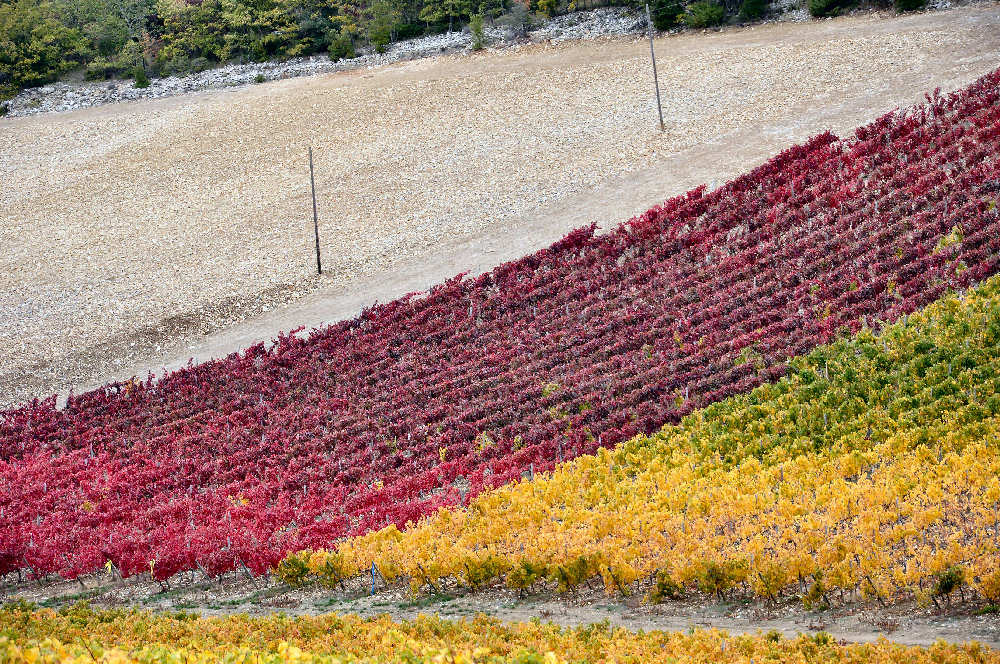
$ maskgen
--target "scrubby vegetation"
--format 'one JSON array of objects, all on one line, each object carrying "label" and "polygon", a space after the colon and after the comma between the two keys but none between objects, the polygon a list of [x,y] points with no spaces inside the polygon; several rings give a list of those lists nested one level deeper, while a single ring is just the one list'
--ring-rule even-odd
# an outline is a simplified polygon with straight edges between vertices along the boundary
[{"label": "scrubby vegetation", "polygon": [[681,18],[686,26],[696,29],[701,29],[721,24],[725,16],[725,10],[723,6],[713,2],[703,0],[691,4]]},{"label": "scrubby vegetation", "polygon": [[50,82],[73,70],[82,70],[90,80],[133,75],[140,69],[151,75],[180,74],[206,69],[220,63],[258,61],[328,53],[334,58],[352,57],[360,46],[383,51],[392,41],[461,27],[476,13],[494,19],[506,11],[505,0],[210,0],[195,2],[182,0],[0,0],[0,98],[11,96],[20,89]]},{"label": "scrubby vegetation", "polygon": [[[483,25],[491,23],[506,30],[512,37],[520,37],[541,19],[571,11],[607,5],[627,6],[641,12],[645,3],[637,0],[493,0],[0,0],[0,100],[12,97],[21,89],[42,85],[77,70],[90,80],[124,77],[141,77],[181,74],[204,70],[223,63],[261,61],[327,53],[334,59],[352,58],[363,48],[383,53],[393,41],[469,27],[476,50],[485,44]],[[655,0],[649,3],[654,26],[660,31],[682,26],[699,29],[739,20],[757,20],[767,12],[768,0],[725,1]],[[804,0],[814,16],[831,16],[853,5],[855,0]],[[899,12],[921,8],[926,0],[893,0]],[[873,0],[874,4],[890,5],[890,0]]]},{"label": "scrubby vegetation", "polygon": [[836,16],[860,6],[869,6],[880,8],[894,7],[899,12],[911,11],[923,8],[926,4],[926,0],[896,0],[892,3],[876,1],[870,2],[855,0],[804,0],[805,6],[813,17],[829,17]]}]

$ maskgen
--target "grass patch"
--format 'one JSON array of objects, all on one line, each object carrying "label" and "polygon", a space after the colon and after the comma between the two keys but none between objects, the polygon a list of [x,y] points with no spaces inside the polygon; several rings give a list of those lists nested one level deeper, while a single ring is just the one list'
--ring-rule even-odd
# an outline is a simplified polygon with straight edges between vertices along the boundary
[{"label": "grass patch", "polygon": [[107,586],[99,586],[94,588],[67,595],[47,598],[39,602],[39,605],[45,608],[57,608],[65,604],[75,603],[79,601],[87,601],[95,599],[101,595],[107,590]]},{"label": "grass patch", "polygon": [[449,602],[457,598],[457,596],[444,593],[435,593],[427,596],[423,596],[410,600],[397,603],[397,608],[401,609],[424,608]]},{"label": "grass patch", "polygon": [[313,605],[318,608],[329,608],[340,604],[341,600],[335,597],[328,597],[317,600]]}]

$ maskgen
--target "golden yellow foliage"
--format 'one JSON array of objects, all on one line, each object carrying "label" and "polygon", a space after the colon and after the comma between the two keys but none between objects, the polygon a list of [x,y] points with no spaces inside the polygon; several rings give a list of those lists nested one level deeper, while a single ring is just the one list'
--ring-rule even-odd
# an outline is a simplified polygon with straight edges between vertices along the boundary
[{"label": "golden yellow foliage", "polygon": [[823,633],[789,639],[765,635],[730,636],[717,630],[697,630],[687,633],[654,631],[637,633],[603,624],[573,628],[537,623],[505,623],[482,615],[470,620],[450,621],[425,616],[399,623],[384,616],[370,619],[332,614],[317,616],[214,617],[117,611],[96,612],[80,604],[67,612],[4,607],[0,613],[6,631],[0,638],[0,663],[15,664],[322,664],[396,662],[466,664],[563,664],[567,662],[602,662],[724,664],[807,662],[886,664],[897,662],[966,664],[1000,662],[1000,653],[975,644],[955,645],[941,642],[926,648],[899,645],[883,640],[876,643],[841,645]]}]

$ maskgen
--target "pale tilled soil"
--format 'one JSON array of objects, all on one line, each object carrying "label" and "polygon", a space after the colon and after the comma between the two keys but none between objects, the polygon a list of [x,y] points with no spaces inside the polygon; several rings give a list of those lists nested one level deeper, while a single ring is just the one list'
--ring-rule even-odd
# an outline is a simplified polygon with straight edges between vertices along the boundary
[{"label": "pale tilled soil", "polygon": [[[926,89],[961,87],[1000,64],[1000,6],[993,2],[901,18],[876,15],[667,37],[657,41],[667,132],[656,131],[647,43],[637,40],[533,45],[501,53],[445,56],[365,71],[279,81],[232,91],[209,92],[53,115],[0,120],[0,405],[55,391],[81,387],[222,354],[301,324],[314,325],[356,313],[361,305],[417,290],[463,270],[481,270],[544,246],[572,228],[594,220],[607,227],[698,183],[721,182],[826,127],[841,133],[895,106],[918,102]],[[315,277],[306,153],[315,148],[325,276]]]}]

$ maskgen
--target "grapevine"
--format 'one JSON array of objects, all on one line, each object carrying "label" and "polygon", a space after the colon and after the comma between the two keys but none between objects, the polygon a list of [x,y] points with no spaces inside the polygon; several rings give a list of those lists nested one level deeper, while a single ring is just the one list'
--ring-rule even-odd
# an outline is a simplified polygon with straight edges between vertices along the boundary
[{"label": "grapevine", "polygon": [[695,630],[689,633],[652,631],[637,633],[603,624],[572,628],[540,623],[506,623],[481,615],[472,619],[453,621],[423,616],[411,621],[394,622],[387,617],[368,619],[340,615],[201,618],[188,614],[153,614],[142,612],[96,611],[80,604],[63,613],[14,606],[0,609],[0,621],[9,626],[0,638],[0,661],[10,664],[234,664],[332,664],[397,662],[401,661],[433,664],[564,664],[568,662],[732,663],[827,662],[886,664],[893,662],[975,664],[1000,662],[1000,654],[974,643],[963,645],[940,643],[925,648],[899,645],[884,640],[868,644],[840,644],[824,633],[787,639],[778,634],[732,636],[718,630]]},{"label": "grapevine", "polygon": [[[124,577],[146,573],[163,583],[181,570],[200,570],[212,577],[236,568],[263,574],[291,551],[330,546],[340,539],[391,527],[398,530],[441,509],[467,504],[479,494],[602,448],[611,447],[786,374],[787,359],[859,330],[898,320],[951,291],[965,289],[1000,271],[1000,74],[998,70],[959,92],[931,98],[922,106],[884,116],[843,139],[824,133],[709,193],[702,187],[668,201],[604,235],[580,228],[546,249],[472,279],[459,276],[428,291],[364,310],[355,318],[303,335],[282,335],[274,344],[146,380],[114,384],[70,398],[63,409],[52,398],[0,413],[0,574],[74,577],[111,565]],[[798,427],[817,432],[839,414],[803,405]],[[589,560],[577,564],[627,582],[634,572]]]},{"label": "grapevine", "polygon": [[[401,533],[393,527],[339,543],[335,551],[307,551],[292,555],[316,576],[329,555],[336,555],[341,573],[356,573],[372,562],[396,577],[440,583],[445,578],[470,587],[469,575],[491,569],[493,579],[519,589],[546,578],[565,590],[600,574],[609,593],[624,593],[626,586],[653,579],[676,594],[697,590],[723,596],[740,591],[772,602],[783,594],[800,594],[808,604],[859,598],[883,602],[914,599],[926,603],[950,601],[951,592],[973,592],[994,603],[1000,598],[1000,276],[963,296],[951,295],[877,334],[868,329],[792,361],[786,378],[695,412],[676,425],[559,466],[554,472],[479,495],[466,509],[442,510]],[[418,564],[428,573],[418,578]]]}]

